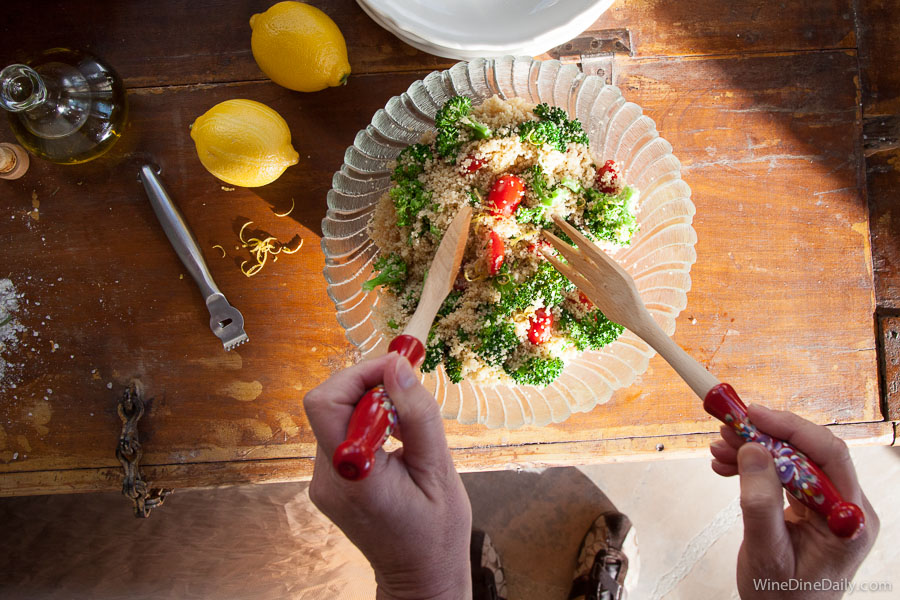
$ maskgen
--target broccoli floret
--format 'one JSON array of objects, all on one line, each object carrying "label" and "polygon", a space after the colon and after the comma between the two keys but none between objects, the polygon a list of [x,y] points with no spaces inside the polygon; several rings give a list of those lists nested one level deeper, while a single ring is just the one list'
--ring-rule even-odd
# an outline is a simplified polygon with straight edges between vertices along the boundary
[{"label": "broccoli floret", "polygon": [[539,204],[531,207],[520,204],[516,211],[515,216],[518,223],[533,223],[540,226],[548,225],[549,223],[544,214],[547,206],[549,205],[549,196],[547,192],[548,184],[547,178],[540,164],[535,164],[527,169],[522,175],[526,183],[531,190],[534,197],[538,200]]},{"label": "broccoli floret", "polygon": [[374,269],[381,272],[378,275],[362,284],[362,289],[369,291],[380,285],[385,286],[397,295],[401,293],[407,279],[407,263],[398,255],[393,253],[377,258],[374,264]]},{"label": "broccoli floret", "polygon": [[542,103],[535,107],[533,111],[542,121],[555,123],[560,133],[558,150],[565,151],[567,145],[571,142],[588,145],[589,141],[587,136],[582,127],[582,124],[576,119],[569,119],[564,109],[556,107],[550,107],[547,103]]},{"label": "broccoli floret", "polygon": [[390,192],[397,216],[397,226],[402,227],[412,226],[421,211],[431,199],[432,193],[426,190],[424,183],[417,178],[424,172],[425,162],[433,157],[429,146],[422,144],[414,144],[401,151],[397,158],[397,165],[392,173],[391,178],[395,183]]},{"label": "broccoli floret", "polygon": [[397,226],[402,227],[407,227],[412,225],[421,211],[431,199],[431,192],[426,190],[424,183],[416,179],[404,179],[390,189],[390,193],[397,216]]},{"label": "broccoli floret", "polygon": [[496,317],[505,318],[514,312],[536,304],[539,299],[546,306],[553,306],[562,302],[566,294],[574,289],[574,285],[548,262],[542,262],[539,266],[537,271],[521,284],[510,289],[505,293],[501,291],[501,299],[494,307],[492,312]]},{"label": "broccoli floret", "polygon": [[401,151],[397,158],[397,164],[391,176],[393,181],[398,182],[409,179],[416,179],[420,174],[424,172],[426,161],[433,158],[432,152],[429,146],[424,144],[413,144]]},{"label": "broccoli floret", "polygon": [[590,232],[597,238],[610,241],[620,245],[627,245],[637,228],[636,220],[633,210],[632,204],[633,187],[627,186],[616,195],[606,194],[592,188],[585,189],[585,195],[587,202],[583,214],[584,221]]},{"label": "broccoli floret", "polygon": [[485,139],[491,137],[492,133],[490,128],[469,116],[472,109],[471,99],[463,96],[455,96],[446,101],[435,117],[438,133],[436,141],[436,149],[438,154],[448,160],[451,164],[455,162],[460,147],[464,141],[461,136],[461,127],[465,127],[469,131],[472,138],[477,139]]},{"label": "broccoli floret", "polygon": [[575,345],[579,351],[590,350],[597,350],[616,340],[624,332],[624,327],[611,321],[598,309],[590,311],[586,316],[579,320],[567,310],[563,309],[558,323],[559,327]]},{"label": "broccoli floret", "polygon": [[568,177],[564,177],[560,183],[574,193],[579,194],[583,192],[584,188],[580,182],[575,179]]},{"label": "broccoli floret", "polygon": [[513,324],[505,321],[501,321],[487,324],[479,331],[478,338],[481,344],[475,352],[490,365],[499,367],[506,361],[509,355],[519,344]]},{"label": "broccoli floret", "polygon": [[551,383],[559,376],[563,369],[564,365],[562,359],[557,357],[551,358],[535,357],[531,357],[523,364],[517,368],[513,369],[507,367],[505,370],[516,383],[523,385],[545,386]]},{"label": "broccoli floret", "polygon": [[524,207],[520,205],[515,214],[517,222],[522,224],[531,223],[540,226],[547,226],[549,222],[545,215],[546,207],[542,205],[540,205],[533,207]]},{"label": "broccoli floret", "polygon": [[570,120],[563,109],[556,107],[551,107],[543,102],[534,108],[533,113],[538,117],[538,121],[528,121],[519,125],[518,132],[523,141],[539,146],[547,144],[562,152],[566,151],[568,144],[572,142],[588,145],[588,139],[579,121],[574,119]]},{"label": "broccoli floret", "polygon": [[424,359],[420,370],[425,373],[432,372],[443,360],[446,349],[446,345],[442,342],[439,341],[435,343],[427,345]]},{"label": "broccoli floret", "polygon": [[548,121],[527,121],[519,124],[517,132],[522,141],[538,146],[548,144],[556,148],[562,147],[564,152],[565,145],[560,143],[560,131],[556,125]]},{"label": "broccoli floret", "polygon": [[460,383],[462,380],[462,367],[461,362],[458,358],[451,356],[447,356],[444,360],[445,370],[450,381],[454,383]]},{"label": "broccoli floret", "polygon": [[533,194],[542,204],[546,204],[549,197],[547,191],[549,186],[547,177],[540,164],[534,164],[523,173],[524,180],[531,189]]},{"label": "broccoli floret", "polygon": [[422,372],[432,372],[443,362],[449,379],[454,383],[459,383],[462,379],[462,365],[459,359],[450,355],[450,345],[437,337],[434,332],[434,327],[429,333],[426,347],[426,351],[421,368]]}]

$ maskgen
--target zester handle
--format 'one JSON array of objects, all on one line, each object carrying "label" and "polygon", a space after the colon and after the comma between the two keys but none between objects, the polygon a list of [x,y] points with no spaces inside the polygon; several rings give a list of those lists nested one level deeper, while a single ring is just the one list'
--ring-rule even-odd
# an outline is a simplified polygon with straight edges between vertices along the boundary
[{"label": "zester handle", "polygon": [[[343,478],[354,481],[364,479],[371,471],[375,458],[375,453],[393,432],[397,421],[396,410],[383,385],[379,384],[367,392],[355,407],[348,425],[345,441],[340,444],[336,450],[333,459],[333,466]],[[392,340],[388,348],[389,352],[395,352],[406,357],[414,369],[423,363],[426,349],[420,340],[410,335],[400,335]]]},{"label": "zester handle", "polygon": [[145,165],[141,167],[139,177],[150,201],[151,205],[169,240],[182,262],[199,287],[205,300],[213,295],[221,293],[213,280],[204,259],[196,239],[178,208],[172,201],[159,178],[151,165]]},{"label": "zester handle", "polygon": [[851,537],[864,526],[865,520],[863,513],[859,507],[844,500],[826,474],[804,454],[785,441],[773,438],[759,431],[749,420],[746,407],[731,386],[726,383],[720,383],[709,391],[704,400],[704,407],[707,412],[732,428],[742,439],[763,445],[774,458],[776,471],[783,486],[792,496],[811,509],[825,517],[830,530],[839,537]]}]

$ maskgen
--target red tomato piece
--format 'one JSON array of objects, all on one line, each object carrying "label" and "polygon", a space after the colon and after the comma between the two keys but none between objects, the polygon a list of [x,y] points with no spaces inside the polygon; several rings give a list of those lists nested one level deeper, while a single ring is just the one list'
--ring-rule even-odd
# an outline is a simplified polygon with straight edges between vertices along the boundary
[{"label": "red tomato piece", "polygon": [[550,243],[544,239],[538,239],[536,243],[534,242],[529,242],[527,248],[529,252],[533,252],[538,253],[542,249],[547,249],[551,247]]},{"label": "red tomato piece", "polygon": [[488,251],[488,267],[489,275],[493,276],[497,274],[502,266],[504,261],[505,244],[503,240],[495,231],[491,231]]},{"label": "red tomato piece", "polygon": [[622,190],[623,186],[621,176],[621,170],[618,164],[613,160],[607,160],[605,164],[597,170],[596,179],[596,185],[599,191],[609,194],[616,194]]},{"label": "red tomato piece", "polygon": [[588,298],[584,292],[579,291],[579,295],[578,298],[580,302],[590,308],[593,308],[593,302]]},{"label": "red tomato piece", "polygon": [[522,179],[514,175],[504,175],[495,182],[489,193],[488,201],[492,214],[500,216],[509,216],[513,214],[525,195],[525,185]]},{"label": "red tomato piece", "polygon": [[474,173],[481,169],[486,163],[484,160],[476,158],[472,155],[468,155],[462,162],[462,166],[461,170],[464,174],[468,173],[469,174]]},{"label": "red tomato piece", "polygon": [[534,316],[529,320],[528,338],[533,344],[537,345],[545,343],[550,339],[551,329],[554,321],[552,312],[544,307],[536,310]]}]

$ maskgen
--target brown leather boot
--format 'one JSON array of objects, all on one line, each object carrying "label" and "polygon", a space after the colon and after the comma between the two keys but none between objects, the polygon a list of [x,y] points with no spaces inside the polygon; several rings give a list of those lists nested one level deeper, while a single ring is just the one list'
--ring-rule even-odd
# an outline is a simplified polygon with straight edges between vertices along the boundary
[{"label": "brown leather boot", "polygon": [[623,514],[616,512],[609,512],[601,515],[596,519],[584,538],[580,549],[572,587],[569,596],[569,600],[624,600],[625,596],[624,580],[628,571],[628,558],[621,549],[632,527],[630,520]]},{"label": "brown leather boot", "polygon": [[473,530],[470,545],[470,557],[473,591],[473,600],[506,600],[507,596],[505,575],[503,571],[499,556],[494,547],[489,536],[485,532],[478,530]]}]

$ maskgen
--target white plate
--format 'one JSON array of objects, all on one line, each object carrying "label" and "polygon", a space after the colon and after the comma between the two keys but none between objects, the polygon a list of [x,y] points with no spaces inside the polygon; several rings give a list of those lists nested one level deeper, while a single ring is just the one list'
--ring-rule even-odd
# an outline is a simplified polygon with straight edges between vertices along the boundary
[{"label": "white plate", "polygon": [[[392,33],[402,41],[417,49],[430,54],[447,58],[462,60],[469,60],[491,54],[490,52],[482,50],[468,50],[452,49],[434,45],[407,32],[396,29],[371,7],[366,5],[364,0],[358,0],[359,5],[377,24]],[[535,56],[545,52],[535,47],[526,46],[526,47],[511,49],[503,55]]]},{"label": "white plate", "polygon": [[498,56],[511,54],[538,55],[575,37],[589,27],[612,4],[613,0],[357,0],[358,4],[380,25],[411,45],[426,52],[450,58],[471,58],[479,56]]}]

